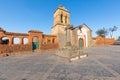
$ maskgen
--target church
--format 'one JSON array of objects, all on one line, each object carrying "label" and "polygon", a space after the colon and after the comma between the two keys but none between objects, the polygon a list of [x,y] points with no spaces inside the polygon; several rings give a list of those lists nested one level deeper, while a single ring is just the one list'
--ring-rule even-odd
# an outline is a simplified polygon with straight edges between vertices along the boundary
[{"label": "church", "polygon": [[54,13],[54,24],[52,28],[51,27],[52,33],[52,35],[56,35],[58,39],[59,47],[61,48],[66,46],[81,47],[81,48],[83,47],[87,47],[91,46],[93,42],[92,37],[92,31],[86,24],[82,24],[77,26],[74,26],[70,24],[70,13],[65,7],[61,6],[60,5]]}]

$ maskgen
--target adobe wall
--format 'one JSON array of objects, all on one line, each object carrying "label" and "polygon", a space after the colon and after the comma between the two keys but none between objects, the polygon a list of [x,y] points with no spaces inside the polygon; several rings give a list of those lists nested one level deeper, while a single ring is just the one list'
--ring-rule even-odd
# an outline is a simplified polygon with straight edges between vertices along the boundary
[{"label": "adobe wall", "polygon": [[[33,41],[33,38],[36,37],[38,38],[39,42],[39,48],[37,49],[52,49],[60,47],[58,45],[58,41],[56,36],[54,35],[44,35],[43,32],[34,30],[31,30],[27,33],[29,34],[20,33],[8,32],[4,31],[6,30],[0,29],[0,56],[5,56],[14,55],[14,53],[17,53],[22,52],[21,54],[24,52],[28,51],[32,51],[33,49],[33,43],[32,45]],[[15,38],[18,38],[19,40],[19,44],[15,44],[14,41]],[[9,42],[4,44],[3,42],[4,42],[3,38],[6,38],[6,36]],[[28,40],[26,44],[24,44],[24,39],[27,39]],[[43,43],[46,42],[45,44]]]},{"label": "adobe wall", "polygon": [[58,40],[56,36],[54,35],[43,35],[43,41],[41,45],[41,49],[55,49],[59,47],[58,42]]},{"label": "adobe wall", "polygon": [[[31,44],[23,44],[23,39],[25,38],[29,38],[29,35],[27,34],[21,33],[7,32],[6,31],[1,29],[0,32],[0,56],[5,56],[14,55],[12,53],[20,52],[31,51],[32,51],[32,47]],[[7,44],[3,44],[2,41],[3,41],[2,38],[4,38],[7,37],[9,41],[9,43]],[[14,38],[19,38],[19,44],[14,44],[13,42]]]},{"label": "adobe wall", "polygon": [[95,44],[96,46],[105,45],[113,44],[115,41],[115,39],[113,38],[103,38],[99,36],[95,38],[94,37]]},{"label": "adobe wall", "polygon": [[115,40],[114,38],[105,38],[105,42],[104,40],[105,44],[112,44],[116,41]]},{"label": "adobe wall", "polygon": [[20,53],[21,52],[31,51],[32,50],[32,46],[30,45],[0,45],[0,56],[5,56],[16,55]]}]

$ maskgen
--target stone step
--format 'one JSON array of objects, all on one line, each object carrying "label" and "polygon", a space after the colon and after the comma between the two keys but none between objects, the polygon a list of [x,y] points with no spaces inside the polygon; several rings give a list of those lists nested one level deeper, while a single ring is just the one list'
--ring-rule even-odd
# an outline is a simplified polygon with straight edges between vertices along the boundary
[{"label": "stone step", "polygon": [[77,60],[84,58],[88,56],[87,54],[83,54],[83,55],[74,56],[69,59],[70,62]]}]

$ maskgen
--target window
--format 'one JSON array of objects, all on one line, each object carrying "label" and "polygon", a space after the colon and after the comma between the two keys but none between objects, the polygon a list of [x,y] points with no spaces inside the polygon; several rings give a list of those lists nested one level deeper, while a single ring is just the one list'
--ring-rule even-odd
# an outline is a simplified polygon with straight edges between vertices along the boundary
[{"label": "window", "polygon": [[24,44],[28,44],[28,38],[24,38],[23,41]]},{"label": "window", "polygon": [[3,37],[2,40],[2,44],[9,44],[9,38],[7,37]]},{"label": "window", "polygon": [[49,39],[48,38],[47,43],[50,43],[52,41]]},{"label": "window", "polygon": [[63,23],[63,15],[61,13],[61,23]]},{"label": "window", "polygon": [[20,44],[20,39],[18,38],[14,38],[13,41],[14,44]]}]

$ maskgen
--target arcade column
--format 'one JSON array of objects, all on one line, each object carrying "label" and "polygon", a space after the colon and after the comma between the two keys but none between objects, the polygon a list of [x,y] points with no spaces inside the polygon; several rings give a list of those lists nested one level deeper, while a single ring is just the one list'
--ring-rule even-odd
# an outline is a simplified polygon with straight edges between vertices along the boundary
[{"label": "arcade column", "polygon": [[0,44],[2,44],[2,37],[0,37]]},{"label": "arcade column", "polygon": [[20,45],[23,45],[23,37],[20,37]]},{"label": "arcade column", "polygon": [[13,45],[13,37],[11,35],[9,38],[9,45]]}]

